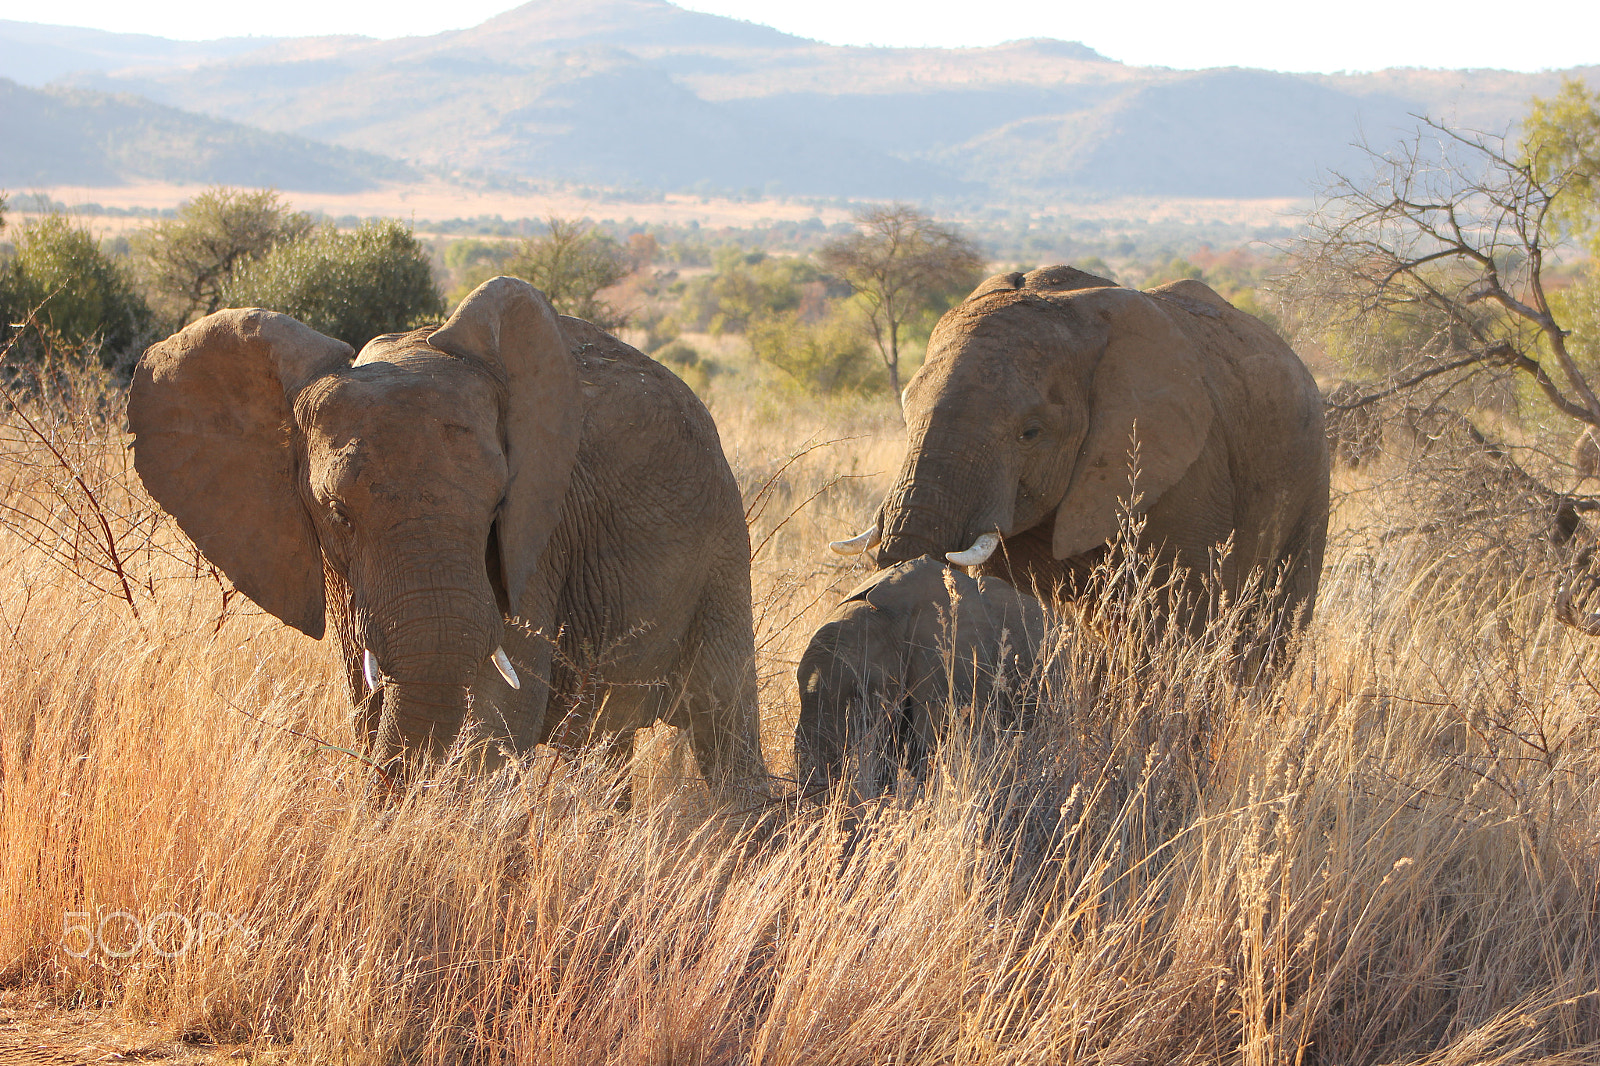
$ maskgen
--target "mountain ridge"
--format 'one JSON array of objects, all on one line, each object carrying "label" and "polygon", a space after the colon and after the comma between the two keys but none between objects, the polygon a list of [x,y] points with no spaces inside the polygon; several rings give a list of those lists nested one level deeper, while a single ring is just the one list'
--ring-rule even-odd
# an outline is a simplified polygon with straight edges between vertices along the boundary
[{"label": "mountain ridge", "polygon": [[0,77],[0,141],[8,150],[0,155],[0,187],[23,189],[60,184],[121,184],[133,180],[267,186],[326,192],[357,191],[385,182],[415,179],[418,172],[403,162],[288,134],[270,132],[157,104],[136,96],[65,87],[32,89]]},{"label": "mountain ridge", "polygon": [[[664,0],[612,0],[576,6],[561,0],[533,0],[470,28],[408,38],[274,38],[253,42],[176,42],[168,59],[152,41],[92,39],[80,58],[97,63],[56,79],[62,84],[110,92],[131,92],[167,106],[404,160],[410,165],[667,189],[707,187],[837,197],[1026,201],[1066,194],[1263,197],[1307,195],[1318,173],[1352,164],[1359,135],[1383,144],[1414,125],[1413,113],[1444,114],[1483,128],[1503,128],[1525,109],[1530,95],[1554,93],[1564,72],[1432,71],[1403,68],[1371,74],[1306,75],[1238,67],[1194,71],[1128,66],[1075,42],[1035,38],[961,49],[833,46],[752,23],[684,10]],[[30,32],[63,48],[71,34],[36,28]],[[7,23],[0,23],[0,76],[8,53]],[[1576,73],[1600,85],[1600,66]]]}]

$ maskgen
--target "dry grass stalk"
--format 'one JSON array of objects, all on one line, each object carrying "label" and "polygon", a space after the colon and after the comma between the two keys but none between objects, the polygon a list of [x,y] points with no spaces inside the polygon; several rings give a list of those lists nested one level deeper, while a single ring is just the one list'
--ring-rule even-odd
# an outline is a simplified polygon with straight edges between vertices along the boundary
[{"label": "dry grass stalk", "polygon": [[[1316,618],[1291,665],[1257,685],[1239,683],[1228,614],[1210,641],[1192,642],[1152,621],[1155,592],[1133,570],[1108,602],[1068,612],[1051,634],[1038,721],[998,750],[945,749],[926,784],[865,811],[810,807],[777,812],[758,837],[706,815],[665,754],[643,758],[631,811],[614,807],[616,780],[602,759],[561,760],[546,752],[489,780],[456,773],[391,805],[374,804],[361,764],[305,737],[353,743],[341,686],[323,650],[256,613],[216,615],[216,589],[160,526],[142,555],[140,620],[86,581],[41,581],[42,557],[24,532],[0,529],[6,628],[0,643],[0,974],[71,1004],[103,1004],[168,1028],[306,1062],[757,1063],[1364,1063],[1438,1065],[1594,1062],[1600,1055],[1600,818],[1594,645],[1557,625],[1509,559],[1452,556],[1423,534],[1336,541]],[[756,576],[769,752],[787,752],[793,723],[792,662],[851,570],[822,556],[822,544],[859,524],[895,464],[892,419],[849,430],[863,439],[782,464],[818,427],[795,415],[779,431],[724,416],[724,436],[746,486],[775,497],[756,521]],[[6,443],[7,504],[29,514],[49,496],[23,445]],[[105,481],[107,513],[134,514],[142,505],[123,479]],[[211,924],[181,952],[183,922]],[[115,433],[96,462],[121,462]]]}]

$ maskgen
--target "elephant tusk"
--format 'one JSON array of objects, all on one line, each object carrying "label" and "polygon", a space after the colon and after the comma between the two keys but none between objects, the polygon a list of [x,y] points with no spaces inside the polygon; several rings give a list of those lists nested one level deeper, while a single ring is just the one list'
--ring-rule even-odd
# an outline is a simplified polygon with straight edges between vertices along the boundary
[{"label": "elephant tusk", "polygon": [[493,663],[507,684],[513,689],[520,689],[520,681],[511,663],[502,646],[498,646],[491,657]]},{"label": "elephant tusk", "polygon": [[374,655],[368,648],[363,650],[363,672],[369,691],[375,691],[380,685],[381,673]]},{"label": "elephant tusk", "polygon": [[855,555],[860,554],[877,546],[881,541],[881,535],[879,526],[875,526],[850,539],[831,542],[829,547],[835,552],[842,555]]},{"label": "elephant tusk", "polygon": [[965,551],[945,553],[947,560],[958,565],[967,566],[977,566],[988,560],[1000,543],[1000,536],[995,533],[985,533],[980,535],[971,547]]}]

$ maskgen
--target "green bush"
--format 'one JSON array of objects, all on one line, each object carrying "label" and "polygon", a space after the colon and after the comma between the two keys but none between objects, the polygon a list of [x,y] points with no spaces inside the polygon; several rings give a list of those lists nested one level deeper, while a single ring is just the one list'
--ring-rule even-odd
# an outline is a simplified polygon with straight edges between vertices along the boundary
[{"label": "green bush", "polygon": [[703,395],[713,378],[723,370],[723,366],[714,360],[704,357],[692,346],[680,339],[667,343],[654,353],[654,358],[670,369],[697,393]]},{"label": "green bush", "polygon": [[770,257],[761,252],[747,253],[735,244],[718,250],[715,274],[696,279],[685,287],[683,302],[684,315],[693,328],[717,334],[746,332],[755,320],[799,309],[805,294],[805,286],[817,282],[822,276],[820,269],[808,259],[793,257]]},{"label": "green bush", "polygon": [[124,264],[105,254],[94,236],[59,213],[49,213],[26,224],[17,236],[15,255],[0,267],[0,305],[8,328],[32,318],[31,326],[21,330],[14,350],[24,358],[42,358],[44,352],[63,349],[78,351],[119,372],[129,369],[150,337],[152,316]]},{"label": "green bush", "polygon": [[450,288],[449,299],[453,302],[459,302],[478,286],[491,278],[508,272],[507,263],[518,251],[518,245],[508,241],[492,241],[469,237],[452,241],[445,247],[442,260],[448,275]]},{"label": "green bush", "polygon": [[261,259],[240,269],[226,288],[225,301],[229,306],[265,308],[289,314],[315,329],[359,348],[376,335],[409,329],[442,318],[445,310],[425,249],[406,226],[392,219],[365,223],[352,232],[340,232],[328,226],[295,243],[278,246]]},{"label": "green bush", "polygon": [[293,211],[271,190],[248,191],[214,186],[182,205],[174,217],[163,219],[133,238],[132,245],[140,265],[149,295],[166,328],[174,330],[223,306],[223,295],[234,274],[246,264],[260,259],[274,248],[306,237],[314,227],[310,215]]},{"label": "green bush", "polygon": [[763,363],[780,371],[791,386],[807,394],[831,396],[877,392],[886,388],[887,372],[872,346],[866,331],[849,305],[835,304],[826,317],[810,322],[798,311],[785,311],[760,317],[751,323],[746,335],[753,353]]}]

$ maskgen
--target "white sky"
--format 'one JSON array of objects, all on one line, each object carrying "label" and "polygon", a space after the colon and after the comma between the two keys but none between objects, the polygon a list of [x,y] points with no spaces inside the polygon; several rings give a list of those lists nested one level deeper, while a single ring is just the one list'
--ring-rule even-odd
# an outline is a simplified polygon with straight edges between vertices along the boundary
[{"label": "white sky", "polygon": [[[1270,0],[1150,0],[1138,5],[1054,0],[1011,0],[991,6],[958,0],[688,0],[681,6],[772,25],[785,31],[838,44],[980,46],[1023,37],[1052,37],[1083,42],[1108,57],[1133,64],[1192,68],[1235,65],[1294,71],[1372,70],[1390,66],[1481,67],[1534,70],[1600,63],[1600,1],[1551,0],[1538,4],[1477,0],[1341,0],[1316,3]],[[186,39],[249,35],[292,36],[339,33],[386,37],[429,34],[473,25],[516,5],[515,0],[280,0],[248,4],[233,0],[65,0],[0,0],[0,18],[81,26]],[[974,11],[998,16],[980,21]]]}]

